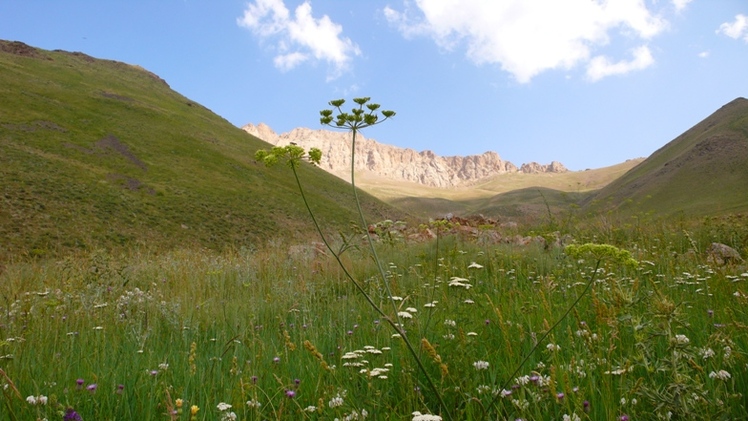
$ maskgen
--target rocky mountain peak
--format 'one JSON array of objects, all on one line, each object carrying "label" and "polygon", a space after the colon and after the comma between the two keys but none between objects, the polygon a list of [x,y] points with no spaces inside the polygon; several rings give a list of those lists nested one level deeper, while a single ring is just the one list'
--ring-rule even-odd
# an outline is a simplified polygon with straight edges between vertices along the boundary
[{"label": "rocky mountain peak", "polygon": [[[560,163],[555,161],[547,165],[543,165],[533,162],[519,167],[508,161],[503,160],[498,153],[491,151],[478,155],[442,157],[429,150],[418,152],[412,149],[397,147],[380,143],[372,139],[367,139],[359,132],[356,143],[355,168],[375,176],[418,183],[429,186],[445,188],[467,185],[498,174],[515,173],[557,173],[569,171]],[[321,168],[345,180],[350,177],[351,137],[350,133],[319,129],[297,128],[285,133],[277,134],[266,124],[261,123],[257,125],[247,124],[241,128],[248,133],[273,145],[284,146],[292,142],[307,149],[314,147],[319,148],[322,152]]]}]

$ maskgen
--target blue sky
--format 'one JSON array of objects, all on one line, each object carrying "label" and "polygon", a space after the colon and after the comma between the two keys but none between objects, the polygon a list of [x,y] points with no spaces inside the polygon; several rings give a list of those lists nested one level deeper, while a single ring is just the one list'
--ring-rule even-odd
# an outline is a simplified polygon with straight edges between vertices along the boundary
[{"label": "blue sky", "polygon": [[103,1],[99,0],[1,0],[0,5],[0,39],[17,40],[40,48],[80,51],[93,56],[140,65],[164,78],[173,89],[213,110],[236,126],[264,122],[280,133],[300,126],[320,129],[318,112],[332,99],[367,96],[398,114],[393,120],[365,131],[364,135],[384,143],[447,155],[470,155],[492,150],[518,165],[532,161],[546,164],[555,159],[573,170],[603,167],[650,154],[726,103],[738,97],[748,97],[748,0],[735,0],[158,0]]}]

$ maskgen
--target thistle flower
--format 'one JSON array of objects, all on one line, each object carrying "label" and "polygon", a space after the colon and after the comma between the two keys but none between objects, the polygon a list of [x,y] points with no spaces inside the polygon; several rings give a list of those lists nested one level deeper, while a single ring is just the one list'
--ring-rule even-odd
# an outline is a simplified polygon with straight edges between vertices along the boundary
[{"label": "thistle flower", "polygon": [[70,407],[66,409],[65,414],[63,417],[63,421],[82,421],[81,417],[74,409]]}]

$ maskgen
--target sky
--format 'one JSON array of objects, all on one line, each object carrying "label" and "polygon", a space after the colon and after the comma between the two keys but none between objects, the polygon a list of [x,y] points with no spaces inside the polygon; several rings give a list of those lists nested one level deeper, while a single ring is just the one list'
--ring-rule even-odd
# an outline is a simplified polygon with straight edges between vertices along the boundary
[{"label": "sky", "polygon": [[320,128],[319,113],[332,100],[366,96],[397,115],[392,119],[364,130],[363,135],[379,142],[445,156],[480,154],[491,150],[515,164],[558,161],[573,171],[604,167],[640,157],[646,157],[736,97],[748,97],[748,0],[203,0],[0,0],[0,39],[20,41],[39,48],[83,52],[91,56],[139,65],[164,78],[172,89],[212,110],[236,126],[264,123],[280,134],[298,127]]}]

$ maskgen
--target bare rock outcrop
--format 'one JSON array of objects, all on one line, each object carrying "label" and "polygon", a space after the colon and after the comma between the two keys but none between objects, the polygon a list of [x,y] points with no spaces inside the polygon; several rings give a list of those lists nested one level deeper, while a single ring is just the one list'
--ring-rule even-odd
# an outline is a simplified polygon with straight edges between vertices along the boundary
[{"label": "bare rock outcrop", "polygon": [[[434,187],[447,188],[470,184],[482,179],[500,174],[511,173],[564,172],[568,170],[561,164],[555,161],[548,165],[524,164],[520,169],[512,163],[501,159],[498,153],[489,151],[479,155],[442,157],[429,150],[418,152],[412,149],[395,147],[366,138],[359,132],[356,143],[355,166],[357,172],[362,170],[377,176],[391,179],[408,181]],[[257,125],[249,124],[241,128],[247,132],[273,145],[283,146],[293,142],[305,148],[318,147],[322,152],[321,168],[345,180],[350,177],[351,133],[326,130],[314,130],[307,128],[297,128],[285,133],[277,134],[266,124],[261,123]]]}]

